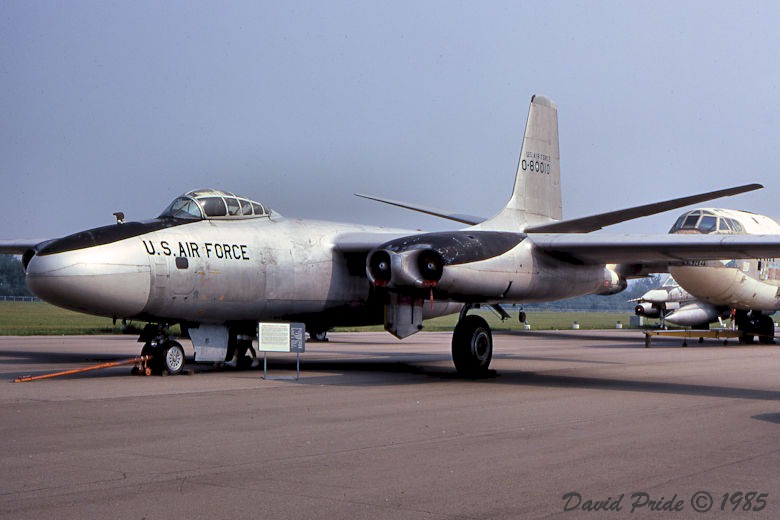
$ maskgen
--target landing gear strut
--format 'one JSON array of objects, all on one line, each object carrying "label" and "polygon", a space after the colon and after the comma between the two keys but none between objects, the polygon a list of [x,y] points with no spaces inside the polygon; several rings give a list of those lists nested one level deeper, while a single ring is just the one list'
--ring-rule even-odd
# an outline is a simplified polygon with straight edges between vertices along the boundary
[{"label": "landing gear strut", "polygon": [[493,344],[490,327],[482,317],[475,315],[462,315],[453,332],[452,345],[452,355],[454,364],[458,373],[466,377],[481,377],[487,374],[492,357]]}]

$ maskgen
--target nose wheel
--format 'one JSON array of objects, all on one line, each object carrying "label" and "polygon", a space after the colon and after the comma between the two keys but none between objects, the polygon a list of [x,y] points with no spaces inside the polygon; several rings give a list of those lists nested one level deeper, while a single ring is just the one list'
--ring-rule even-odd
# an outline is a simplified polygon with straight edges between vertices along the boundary
[{"label": "nose wheel", "polygon": [[156,346],[149,343],[145,344],[141,352],[141,356],[152,356],[149,364],[140,368],[139,371],[147,375],[155,374],[158,375],[178,375],[183,371],[185,364],[185,354],[182,345],[176,341],[172,340],[168,340],[161,344]]},{"label": "nose wheel", "polygon": [[163,369],[167,371],[169,375],[176,375],[182,372],[185,362],[185,356],[183,348],[180,343],[173,341],[168,341],[162,348]]}]

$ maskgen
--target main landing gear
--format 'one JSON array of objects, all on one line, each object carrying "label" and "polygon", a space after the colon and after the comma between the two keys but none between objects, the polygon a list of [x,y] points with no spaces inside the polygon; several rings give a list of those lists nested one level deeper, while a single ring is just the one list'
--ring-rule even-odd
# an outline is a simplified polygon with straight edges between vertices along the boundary
[{"label": "main landing gear", "polygon": [[327,329],[315,328],[309,329],[309,336],[311,341],[316,342],[328,342],[327,333]]},{"label": "main landing gear", "polygon": [[152,356],[149,364],[141,368],[146,375],[156,374],[161,375],[167,374],[172,375],[180,374],[183,370],[185,365],[185,354],[182,345],[168,336],[168,327],[165,325],[148,324],[144,329],[139,338],[139,342],[144,342],[141,352],[142,356]]},{"label": "main landing gear", "polygon": [[482,317],[475,315],[466,315],[471,306],[466,306],[461,312],[459,320],[454,330],[452,340],[452,356],[457,372],[464,377],[477,378],[486,376],[489,372],[489,367],[492,357],[493,346],[492,335],[489,325]]},{"label": "main landing gear", "polygon": [[758,311],[747,311],[737,310],[735,317],[737,327],[741,332],[740,343],[749,344],[754,343],[754,337],[758,336],[758,342],[762,344],[774,344],[774,321],[771,316],[765,315]]}]

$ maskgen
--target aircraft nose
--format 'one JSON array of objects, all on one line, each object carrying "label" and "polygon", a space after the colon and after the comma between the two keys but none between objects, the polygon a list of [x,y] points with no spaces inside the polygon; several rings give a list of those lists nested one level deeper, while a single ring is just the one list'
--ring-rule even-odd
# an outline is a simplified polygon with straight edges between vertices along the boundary
[{"label": "aircraft nose", "polygon": [[149,299],[151,277],[148,259],[138,255],[123,255],[121,251],[110,251],[106,245],[76,250],[49,254],[37,254],[31,258],[27,266],[27,282],[30,290],[42,299],[58,306],[82,312],[112,317],[132,317],[143,311]]}]

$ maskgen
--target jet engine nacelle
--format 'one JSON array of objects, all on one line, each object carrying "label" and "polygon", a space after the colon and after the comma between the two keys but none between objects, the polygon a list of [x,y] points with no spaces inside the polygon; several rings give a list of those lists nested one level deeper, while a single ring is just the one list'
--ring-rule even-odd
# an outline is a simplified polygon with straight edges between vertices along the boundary
[{"label": "jet engine nacelle", "polygon": [[650,318],[656,318],[660,317],[661,312],[659,307],[649,302],[643,302],[636,305],[635,310],[635,315]]},{"label": "jet engine nacelle", "polygon": [[[507,232],[466,230],[447,232],[424,233],[389,241],[371,252],[367,258],[366,273],[372,284],[379,287],[416,290],[433,288],[448,283],[447,291],[451,293],[471,294],[475,286],[480,286],[479,295],[485,295],[485,285],[490,285],[489,272],[472,273],[473,278],[462,272],[455,281],[447,278],[445,268],[459,266],[497,258],[514,248],[526,238],[524,234]],[[496,271],[500,281],[493,283],[499,286],[497,295],[506,290],[506,275]],[[475,281],[474,277],[480,277],[479,283]]]},{"label": "jet engine nacelle", "polygon": [[619,293],[626,289],[628,284],[627,280],[622,276],[610,268],[605,268],[604,279],[602,285],[596,293],[600,295],[610,295]]},{"label": "jet engine nacelle", "polygon": [[397,252],[386,249],[377,249],[369,255],[367,263],[367,275],[372,284],[378,287],[403,288],[424,288],[435,287],[443,275],[444,261],[440,253],[430,248],[420,248]]}]

